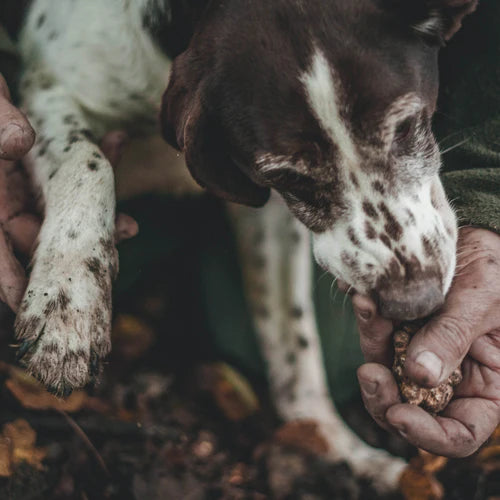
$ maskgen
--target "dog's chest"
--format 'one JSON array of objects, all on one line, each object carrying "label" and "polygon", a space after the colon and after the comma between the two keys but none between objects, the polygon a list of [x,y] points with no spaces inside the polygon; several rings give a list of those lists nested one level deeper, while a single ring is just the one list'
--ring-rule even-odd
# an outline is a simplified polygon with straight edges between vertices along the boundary
[{"label": "dog's chest", "polygon": [[170,60],[156,45],[142,24],[144,0],[130,2],[123,0],[81,0],[70,2],[66,0],[37,0],[33,5],[22,36],[22,52],[29,66],[52,76],[69,91],[81,105],[95,120],[96,128],[103,130],[118,127],[141,130],[155,122],[160,107],[161,97],[167,85],[170,66]]}]

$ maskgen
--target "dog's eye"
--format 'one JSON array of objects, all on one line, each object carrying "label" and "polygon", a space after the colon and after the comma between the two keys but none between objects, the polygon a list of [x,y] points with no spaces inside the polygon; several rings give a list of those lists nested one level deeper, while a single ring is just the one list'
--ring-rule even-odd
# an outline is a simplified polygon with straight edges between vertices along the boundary
[{"label": "dog's eye", "polygon": [[415,121],[413,117],[410,117],[401,122],[397,127],[395,133],[394,139],[395,143],[401,144],[407,140],[411,136],[415,126]]}]

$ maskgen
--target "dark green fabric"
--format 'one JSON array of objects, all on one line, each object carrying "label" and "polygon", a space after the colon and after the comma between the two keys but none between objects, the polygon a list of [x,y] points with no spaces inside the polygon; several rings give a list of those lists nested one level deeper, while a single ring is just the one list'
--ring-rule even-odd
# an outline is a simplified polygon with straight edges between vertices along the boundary
[{"label": "dark green fabric", "polygon": [[456,209],[461,225],[468,224],[484,227],[500,232],[500,2],[496,0],[482,0],[476,13],[465,20],[464,27],[441,54],[441,92],[438,111],[436,115],[435,128],[443,152],[444,172],[442,176],[446,191]]},{"label": "dark green fabric", "polygon": [[16,80],[19,70],[19,60],[16,53],[16,50],[7,33],[0,24],[0,74],[2,74],[7,81],[9,88],[14,89],[16,85]]}]

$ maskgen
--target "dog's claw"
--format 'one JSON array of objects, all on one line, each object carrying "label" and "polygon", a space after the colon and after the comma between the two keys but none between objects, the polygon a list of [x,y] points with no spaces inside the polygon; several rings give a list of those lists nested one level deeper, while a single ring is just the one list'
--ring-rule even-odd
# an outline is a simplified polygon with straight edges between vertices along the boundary
[{"label": "dog's claw", "polygon": [[99,374],[101,370],[100,364],[100,360],[97,354],[93,351],[92,350],[90,359],[89,368],[90,378],[92,379],[96,378]]},{"label": "dog's claw", "polygon": [[53,395],[59,398],[65,399],[71,395],[73,391],[73,389],[69,386],[65,385],[61,387],[59,387],[51,386],[47,387],[47,391]]},{"label": "dog's claw", "polygon": [[16,360],[17,362],[21,362],[21,361],[28,352],[33,345],[34,345],[34,341],[23,341],[19,347],[16,354]]}]

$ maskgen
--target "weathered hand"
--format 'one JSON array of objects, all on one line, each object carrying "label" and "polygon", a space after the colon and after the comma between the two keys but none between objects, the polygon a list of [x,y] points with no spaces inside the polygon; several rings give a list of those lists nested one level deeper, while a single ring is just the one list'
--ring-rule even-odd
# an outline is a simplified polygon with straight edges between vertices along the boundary
[{"label": "weathered hand", "polygon": [[361,336],[361,346],[367,362],[358,370],[358,377],[366,407],[376,421],[384,428],[397,431],[411,443],[430,452],[452,457],[462,457],[474,453],[493,432],[500,420],[500,236],[484,229],[465,228],[460,231],[457,273],[444,307],[412,340],[407,355],[406,374],[421,385],[431,387],[446,379],[462,362],[463,380],[455,392],[455,397],[443,413],[435,418],[419,407],[401,403],[396,383],[389,368],[392,362],[392,338],[393,323],[378,316],[375,305],[368,297],[354,296],[353,301]]}]

